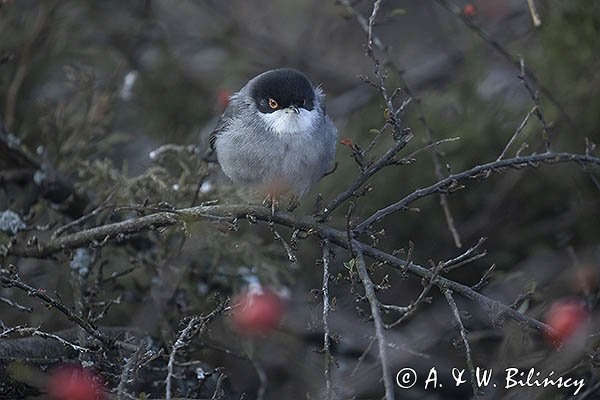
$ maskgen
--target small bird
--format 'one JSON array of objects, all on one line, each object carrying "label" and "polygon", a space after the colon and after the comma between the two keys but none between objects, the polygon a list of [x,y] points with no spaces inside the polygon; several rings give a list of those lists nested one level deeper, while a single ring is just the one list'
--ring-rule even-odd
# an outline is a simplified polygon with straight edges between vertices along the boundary
[{"label": "small bird", "polygon": [[279,195],[290,194],[297,199],[304,195],[332,168],[335,153],[337,130],[333,122],[326,114],[323,92],[320,87],[315,87],[303,73],[293,69],[283,68],[267,71],[251,79],[242,89],[231,96],[229,103],[210,137],[211,149],[216,150],[217,158],[224,173],[237,184],[257,189],[268,197],[273,207]]}]

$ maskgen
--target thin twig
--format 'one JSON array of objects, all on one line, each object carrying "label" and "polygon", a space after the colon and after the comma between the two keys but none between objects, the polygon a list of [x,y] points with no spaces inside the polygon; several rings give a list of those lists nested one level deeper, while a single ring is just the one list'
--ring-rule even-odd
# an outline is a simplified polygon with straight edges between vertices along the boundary
[{"label": "thin twig", "polygon": [[250,358],[250,361],[257,375],[259,382],[259,386],[257,390],[256,400],[263,400],[267,389],[268,383],[268,378],[266,373],[264,369],[258,364],[254,358]]},{"label": "thin twig", "polygon": [[3,297],[0,296],[0,302],[2,302],[20,311],[31,313],[34,310],[30,307],[23,306],[10,299]]},{"label": "thin twig", "polygon": [[275,239],[281,243],[285,250],[289,261],[293,263],[297,262],[297,258],[295,255],[293,250],[283,237],[279,233],[274,227],[274,224],[270,224],[270,228],[273,234]]},{"label": "thin twig", "polygon": [[18,278],[18,276],[11,277],[1,274],[0,275],[0,282],[7,287],[15,287],[24,291],[30,296],[39,298],[50,306],[56,309],[65,315],[70,320],[74,322],[82,328],[88,333],[104,344],[111,346],[115,344],[115,341],[104,334],[91,324],[80,316],[76,314],[61,302],[46,294],[45,290],[35,288],[25,283]]},{"label": "thin twig", "polygon": [[527,2],[530,13],[534,26],[537,27],[541,26],[542,22],[536,7],[534,0],[527,0]]},{"label": "thin twig", "polygon": [[479,239],[478,243],[473,246],[458,256],[442,263],[441,268],[444,273],[446,273],[459,267],[483,257],[486,255],[486,250],[480,253],[476,253],[486,240],[487,238],[483,237]]},{"label": "thin twig", "polygon": [[322,244],[323,282],[322,290],[323,302],[323,319],[324,339],[323,349],[325,356],[325,368],[324,372],[326,383],[326,398],[327,400],[331,399],[331,374],[330,367],[332,363],[332,358],[329,341],[330,341],[329,318],[330,307],[329,290],[329,268],[330,246],[328,240],[323,240]]},{"label": "thin twig", "polygon": [[368,23],[368,39],[367,44],[369,53],[370,52],[372,52],[373,48],[372,49],[373,43],[373,27],[375,23],[376,18],[382,3],[382,0],[375,0],[375,1],[373,5],[372,12],[369,18]]},{"label": "thin twig", "polygon": [[390,164],[393,159],[408,143],[412,139],[412,135],[409,135],[402,138],[398,141],[389,149],[375,162],[371,164],[368,168],[361,172],[355,181],[345,190],[337,195],[323,210],[319,215],[322,220],[326,220],[333,211],[349,198],[353,196],[363,185],[366,182],[381,169]]},{"label": "thin twig", "polygon": [[[491,37],[492,36],[478,26],[474,21],[463,14],[461,8],[449,0],[434,0],[439,4],[455,16],[467,27],[478,35],[483,41],[487,42],[490,46],[507,60],[511,64],[520,70],[520,64],[519,60],[512,56],[508,50],[497,41]],[[561,104],[547,88],[543,85],[541,83],[535,74],[530,69],[525,69],[525,74],[539,89],[544,95],[557,109],[562,116],[569,124],[572,128],[576,128],[571,118],[566,112]]]},{"label": "thin twig", "polygon": [[419,305],[427,300],[427,296],[434,285],[438,276],[439,272],[439,266],[432,272],[431,276],[423,286],[422,290],[415,300],[412,301],[409,305],[404,307],[392,305],[381,304],[382,309],[387,310],[391,310],[401,312],[401,316],[391,323],[384,326],[387,329],[391,329],[409,318],[414,315]]},{"label": "thin twig", "polygon": [[55,340],[67,347],[69,347],[74,350],[81,353],[86,353],[90,351],[88,348],[83,347],[64,339],[57,335],[45,332],[40,331],[36,328],[33,332],[31,332],[32,336],[39,336],[43,338]]},{"label": "thin twig", "polygon": [[495,264],[492,264],[486,271],[482,276],[479,282],[471,287],[473,288],[471,289],[478,291],[485,285],[488,279],[491,275],[495,269]]},{"label": "thin twig", "polygon": [[467,337],[467,332],[461,319],[460,312],[452,295],[452,291],[448,289],[441,289],[451,309],[454,318],[459,328],[460,333],[463,343],[465,351],[467,366],[470,373],[470,377],[473,393],[475,398],[479,397],[474,365],[471,352],[471,347]]},{"label": "thin twig", "polygon": [[[373,42],[379,50],[386,56],[388,64],[395,70],[398,77],[404,90],[411,100],[415,100],[419,120],[425,128],[426,138],[427,144],[426,148],[431,148],[431,153],[435,175],[438,180],[443,179],[443,174],[440,160],[441,154],[435,144],[434,139],[433,130],[427,120],[424,113],[421,101],[411,89],[404,77],[404,69],[397,66],[393,57],[389,54],[389,50],[377,36],[373,34],[371,17],[368,23],[362,15],[358,13],[348,0],[340,0],[340,3],[350,12],[354,15],[358,23],[368,35],[369,50],[368,54],[374,61],[378,68],[378,60],[374,59],[372,49]],[[454,222],[454,218],[452,214],[445,193],[440,193],[440,205],[443,210],[447,225],[454,241],[456,247],[461,248],[462,246],[460,236]],[[383,91],[385,101],[388,100]],[[404,108],[405,104],[403,104],[400,109]],[[390,107],[389,101],[387,106]],[[375,12],[375,5],[373,10]]]},{"label": "thin twig", "polygon": [[122,369],[118,385],[117,386],[117,396],[118,400],[124,399],[128,394],[126,388],[128,384],[132,383],[132,377],[139,366],[143,360],[143,356],[146,348],[145,344],[140,344],[137,350],[128,358],[126,358],[126,362]]},{"label": "thin twig", "polygon": [[212,321],[225,310],[228,302],[226,300],[225,302],[219,303],[215,309],[205,316],[197,315],[190,318],[185,328],[181,330],[170,352],[167,367],[167,375],[165,381],[165,396],[167,400],[172,400],[172,380],[174,373],[175,358],[178,351],[182,350],[190,345],[191,341],[197,336],[202,335],[206,329],[208,325]]},{"label": "thin twig", "polygon": [[460,173],[453,174],[427,187],[416,190],[402,199],[376,212],[362,222],[356,227],[355,232],[362,233],[369,227],[390,214],[406,209],[407,205],[419,199],[438,192],[446,192],[457,188],[457,183],[466,180],[476,178],[484,178],[491,173],[496,173],[508,168],[518,169],[527,166],[535,167],[541,163],[575,162],[585,164],[591,164],[600,165],[600,158],[583,155],[579,155],[568,153],[544,153],[499,160],[476,166]]},{"label": "thin twig", "polygon": [[368,274],[365,260],[363,255],[360,251],[356,251],[356,265],[358,274],[365,289],[365,294],[370,305],[372,318],[374,322],[375,334],[377,339],[380,362],[382,367],[382,371],[385,390],[385,400],[394,400],[394,388],[389,363],[387,357],[387,347],[384,332],[384,325],[382,320],[379,306],[380,304],[375,294],[374,286]]},{"label": "thin twig", "polygon": [[518,137],[523,130],[527,124],[530,118],[536,110],[538,105],[534,105],[532,109],[528,112],[523,120],[516,130],[512,137],[510,139],[501,153],[496,160],[497,161],[501,160],[505,155],[508,150]]},{"label": "thin twig", "polygon": [[519,58],[520,72],[518,77],[529,94],[535,106],[536,106],[534,112],[542,127],[542,138],[545,146],[546,152],[550,152],[550,139],[548,125],[542,111],[542,109],[539,98],[538,92],[533,89],[529,84],[527,77],[525,63],[524,59],[521,57]]}]

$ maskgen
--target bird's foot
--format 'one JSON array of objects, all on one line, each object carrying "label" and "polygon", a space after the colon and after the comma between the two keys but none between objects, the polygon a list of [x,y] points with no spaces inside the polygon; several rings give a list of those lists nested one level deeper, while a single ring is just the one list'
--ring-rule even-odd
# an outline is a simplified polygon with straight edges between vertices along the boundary
[{"label": "bird's foot", "polygon": [[291,212],[293,211],[300,205],[299,198],[297,195],[293,195],[290,199],[287,208],[287,210]]},{"label": "bird's foot", "polygon": [[274,216],[275,212],[278,210],[279,206],[276,195],[272,194],[268,194],[264,200],[263,199],[262,205],[268,208],[270,207],[271,209],[271,215]]}]

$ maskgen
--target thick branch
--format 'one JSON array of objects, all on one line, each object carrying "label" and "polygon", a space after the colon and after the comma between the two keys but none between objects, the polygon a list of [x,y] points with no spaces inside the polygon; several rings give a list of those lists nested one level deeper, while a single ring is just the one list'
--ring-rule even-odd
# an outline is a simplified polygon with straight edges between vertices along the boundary
[{"label": "thick branch", "polygon": [[[133,233],[177,224],[184,220],[194,221],[218,217],[236,219],[249,219],[265,222],[271,222],[306,232],[314,233],[322,239],[327,239],[332,243],[340,247],[347,249],[349,245],[346,232],[335,229],[324,224],[318,223],[313,217],[297,218],[290,213],[278,212],[272,215],[270,209],[261,206],[243,205],[215,205],[211,206],[201,206],[171,211],[166,211],[146,216],[134,218],[121,222],[106,225],[61,237],[34,248],[10,248],[10,255],[34,257],[46,257],[63,249],[73,249],[108,237],[115,238],[122,232]],[[474,301],[495,317],[506,316],[512,319],[525,324],[538,331],[549,333],[553,332],[552,328],[509,307],[495,300],[488,298],[465,285],[439,276],[434,283],[439,287],[446,287],[463,296]],[[408,272],[423,278],[430,279],[433,272],[427,268],[411,263],[407,265],[406,261],[356,240],[352,240],[352,245],[366,256],[387,264],[396,269]]]}]

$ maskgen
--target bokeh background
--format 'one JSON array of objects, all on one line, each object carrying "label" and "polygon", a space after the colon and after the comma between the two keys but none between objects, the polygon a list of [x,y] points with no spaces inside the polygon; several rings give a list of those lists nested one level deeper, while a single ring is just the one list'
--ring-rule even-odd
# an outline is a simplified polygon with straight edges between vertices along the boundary
[{"label": "bokeh background", "polygon": [[[134,211],[111,213],[110,206],[168,203],[177,208],[214,200],[227,204],[248,202],[220,173],[217,166],[201,161],[211,132],[230,95],[259,72],[281,66],[299,68],[324,89],[339,135],[365,148],[385,120],[381,95],[358,77],[373,75],[373,61],[365,56],[366,35],[347,8],[333,1],[304,0],[262,1],[59,1],[5,0],[0,2],[0,115],[7,138],[30,151],[40,163],[34,168],[4,148],[0,153],[0,209],[18,212],[29,228],[14,238],[5,232],[0,247],[4,250],[10,241],[45,240],[54,229],[103,205],[109,208],[83,223],[82,228],[137,215]],[[226,317],[216,320],[188,357],[202,362],[206,371],[223,366],[227,378],[225,398],[322,399],[324,358],[322,353],[321,284],[320,245],[310,238],[299,243],[297,263],[290,263],[283,249],[268,229],[243,223],[234,233],[228,227],[202,221],[185,227],[135,236],[132,245],[111,244],[91,251],[92,271],[83,291],[99,272],[124,274],[101,282],[95,302],[120,299],[96,324],[151,335],[158,348],[171,345],[186,316],[212,310],[216,295],[233,296],[251,281],[276,288],[290,299],[281,328],[266,337],[248,338],[232,329]],[[546,366],[584,378],[591,385],[597,380],[596,293],[600,263],[600,213],[597,171],[564,164],[510,171],[475,183],[449,197],[449,204],[463,244],[467,247],[486,237],[487,256],[449,274],[452,279],[474,285],[493,263],[497,269],[483,292],[540,320],[555,301],[569,297],[585,302],[591,310],[589,338],[574,349],[557,352],[537,334],[513,322],[495,320],[468,301],[460,301],[476,364],[488,368]],[[374,30],[418,99],[435,139],[460,138],[440,145],[443,166],[454,172],[496,159],[534,103],[519,77],[519,69],[437,1],[384,1]],[[516,59],[520,57],[561,107],[539,93],[553,151],[585,152],[585,140],[600,141],[600,41],[600,4],[585,0],[536,2],[542,25],[534,27],[527,0],[455,1],[460,14],[481,28]],[[376,350],[368,347],[373,333],[366,303],[358,301],[344,265],[349,255],[339,250],[332,267],[331,296],[336,300],[331,322],[337,366],[332,369],[338,398],[376,399],[383,396]],[[434,365],[448,376],[452,367],[464,368],[464,350],[445,299],[433,290],[431,304],[423,304],[412,318],[388,332],[392,371],[408,366],[424,372]],[[455,246],[436,195],[415,203],[421,212],[398,212],[376,226],[386,230],[377,245],[391,252],[414,244],[413,260],[424,266],[453,257],[463,251]],[[436,179],[429,152],[421,152],[410,165],[386,168],[372,180],[372,192],[356,200],[354,215],[362,218]],[[72,255],[63,254],[48,260],[0,257],[3,267],[14,264],[25,282],[60,296],[64,303],[97,315],[100,305],[82,302],[73,286]],[[51,332],[74,328],[70,321],[13,288],[0,288],[0,296],[31,305],[35,311],[25,314],[0,302],[0,319],[5,326],[29,324]],[[45,370],[5,358],[0,360],[0,376],[20,390],[0,392],[1,398],[44,397]],[[349,185],[359,173],[348,146],[338,145],[336,173],[325,178],[294,213],[311,213],[318,192],[328,201]],[[378,294],[385,303],[408,304],[422,289],[420,280],[380,266],[373,271],[376,282],[386,277],[390,287]],[[398,391],[399,398],[470,399],[469,387],[448,388]],[[403,124],[416,135],[402,155],[423,147],[427,136],[413,100],[403,114]],[[488,398],[565,398],[564,389],[487,390]],[[525,153],[543,151],[541,125],[532,117],[511,154],[526,142]],[[159,374],[129,387],[130,393],[159,399],[165,388]],[[76,190],[63,195],[38,184],[57,177]],[[175,386],[179,397],[203,398],[202,389],[186,387],[186,375]],[[109,388],[119,381],[120,365],[101,370]],[[336,211],[330,223],[343,230],[347,205]],[[361,15],[371,15],[371,1],[351,2]],[[402,83],[392,70],[387,81],[391,90]],[[382,153],[392,142],[383,140],[373,151]],[[164,144],[181,145],[157,151]]]}]

